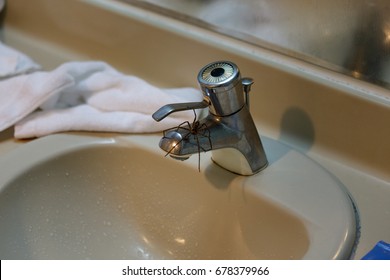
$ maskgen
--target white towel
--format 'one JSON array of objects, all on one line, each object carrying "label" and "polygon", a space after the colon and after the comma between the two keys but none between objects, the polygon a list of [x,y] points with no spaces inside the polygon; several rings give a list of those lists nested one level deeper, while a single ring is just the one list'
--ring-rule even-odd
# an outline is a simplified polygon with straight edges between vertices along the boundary
[{"label": "white towel", "polygon": [[[15,123],[15,138],[22,138],[38,137],[62,131],[97,131],[135,133],[156,132],[175,126],[186,120],[192,120],[194,116],[192,111],[175,113],[160,122],[155,122],[150,115],[165,104],[174,103],[201,101],[202,95],[199,90],[192,88],[160,89],[136,77],[122,74],[103,62],[91,61],[93,62],[70,62],[62,65],[50,72],[36,72],[31,74],[14,77],[0,82],[0,132]],[[40,110],[35,111],[39,106]]]},{"label": "white towel", "polygon": [[74,83],[72,78],[68,75],[62,75],[58,72],[48,73],[38,72],[33,74],[17,76],[0,82],[0,132],[18,122],[35,110],[48,99],[55,94]]},{"label": "white towel", "polygon": [[8,78],[19,74],[28,73],[40,69],[40,66],[31,59],[22,53],[16,50],[5,45],[0,42],[0,79]]}]

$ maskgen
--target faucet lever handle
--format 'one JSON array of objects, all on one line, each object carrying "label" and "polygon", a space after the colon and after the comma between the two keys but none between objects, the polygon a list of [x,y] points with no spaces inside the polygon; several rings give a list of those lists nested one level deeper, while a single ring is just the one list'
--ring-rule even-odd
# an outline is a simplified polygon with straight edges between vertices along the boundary
[{"label": "faucet lever handle", "polygon": [[152,116],[155,121],[159,122],[172,113],[180,111],[196,109],[200,109],[205,108],[209,106],[209,102],[208,101],[204,99],[203,101],[199,102],[178,103],[170,104],[165,105],[156,111]]},{"label": "faucet lever handle", "polygon": [[251,78],[247,77],[243,78],[242,77],[241,83],[242,83],[245,96],[245,102],[249,110],[250,101],[249,103],[249,93],[251,89],[251,87],[254,82],[255,81]]}]

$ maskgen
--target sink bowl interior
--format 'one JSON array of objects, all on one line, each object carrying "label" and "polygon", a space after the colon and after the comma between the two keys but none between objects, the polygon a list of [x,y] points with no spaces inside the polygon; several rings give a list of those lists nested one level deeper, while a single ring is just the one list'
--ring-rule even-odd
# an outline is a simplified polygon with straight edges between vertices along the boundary
[{"label": "sink bowl interior", "polygon": [[[228,189],[218,189],[203,177],[184,165],[169,161],[160,156],[138,148],[130,148],[105,145],[77,150],[48,160],[28,170],[7,186],[0,197],[0,219],[2,236],[0,252],[8,252],[1,257],[18,258],[158,258],[172,258],[185,259],[190,258],[213,259],[236,258],[242,259],[263,258],[300,258],[306,252],[309,242],[305,226],[300,220],[281,208],[260,197],[246,194],[244,189],[238,185]],[[225,180],[234,180],[234,175],[227,173]],[[151,164],[159,168],[150,168]],[[296,246],[287,246],[292,243]]]},{"label": "sink bowl interior", "polygon": [[[314,221],[310,214],[301,214],[312,202],[302,208],[290,206],[300,197],[303,201],[317,198],[309,193],[303,198],[300,188],[303,181],[296,181],[302,174],[295,175],[283,165],[284,158],[288,159],[288,148],[280,149],[270,157],[269,171],[250,177],[239,176],[226,171],[211,163],[206,164],[204,172],[199,173],[196,167],[165,158],[160,154],[152,152],[139,146],[113,141],[109,143],[98,143],[56,148],[46,156],[39,155],[18,172],[3,179],[0,185],[0,258],[5,259],[234,259],[299,259],[307,257],[322,258],[339,257],[340,246],[346,246],[345,252],[351,253],[351,242],[336,243],[332,254],[318,252],[318,246],[329,238],[347,233],[353,241],[353,212],[345,214],[351,221],[334,221],[328,217]],[[349,224],[346,229],[329,230],[327,222],[338,227],[340,223]],[[44,145],[51,137],[26,145]],[[7,162],[11,169],[13,164],[11,155]],[[330,208],[338,209],[337,200]],[[343,203],[348,211],[348,198]],[[275,177],[288,178],[283,181]],[[331,210],[322,208],[318,212]],[[58,141],[54,135],[52,142]],[[285,182],[291,186],[281,186]]]}]

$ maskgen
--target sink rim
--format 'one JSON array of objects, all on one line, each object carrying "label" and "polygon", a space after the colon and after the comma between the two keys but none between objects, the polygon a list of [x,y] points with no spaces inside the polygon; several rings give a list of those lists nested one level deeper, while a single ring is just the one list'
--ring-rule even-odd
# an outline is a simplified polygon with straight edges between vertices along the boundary
[{"label": "sink rim", "polygon": [[[98,145],[114,145],[140,147],[151,151],[154,153],[159,152],[157,145],[160,136],[152,135],[105,136],[101,136],[89,133],[82,134],[60,134],[52,135],[38,139],[9,152],[0,158],[0,167],[6,175],[0,177],[0,192],[20,174],[39,163],[57,156],[72,151]],[[352,257],[358,236],[357,228],[358,228],[357,211],[352,199],[344,187],[340,184],[340,194],[344,192],[346,201],[344,211],[339,214],[344,216],[346,222],[346,226],[343,230],[344,238],[344,243],[333,253],[318,251],[319,248],[326,248],[326,240],[332,238],[332,234],[328,235],[330,230],[325,230],[318,225],[322,222],[314,221],[310,215],[305,217],[293,211],[293,215],[303,220],[307,229],[310,240],[309,248],[303,259],[344,259]],[[302,154],[302,156],[313,163],[315,167],[326,171],[323,167]],[[245,180],[252,181],[265,174],[261,173],[259,174],[245,178]],[[203,156],[202,164],[206,165],[212,162]],[[271,191],[270,200],[276,198]],[[197,164],[194,164],[194,172],[197,172]],[[24,156],[23,162],[19,159]],[[294,150],[295,153],[300,154]]]}]

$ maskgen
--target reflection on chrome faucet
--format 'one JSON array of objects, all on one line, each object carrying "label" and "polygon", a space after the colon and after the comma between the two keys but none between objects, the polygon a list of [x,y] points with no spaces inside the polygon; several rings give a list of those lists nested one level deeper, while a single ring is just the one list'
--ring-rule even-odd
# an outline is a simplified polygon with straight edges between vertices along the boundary
[{"label": "reflection on chrome faucet", "polygon": [[152,115],[155,120],[160,121],[170,114],[178,111],[199,109],[208,107],[209,113],[205,118],[197,121],[196,114],[193,123],[186,122],[174,128],[165,131],[159,145],[167,154],[176,159],[183,160],[187,159],[193,154],[212,150],[212,160],[220,166],[232,172],[242,175],[252,175],[266,167],[268,163],[261,140],[249,111],[249,93],[253,80],[249,78],[242,78],[238,68],[234,63],[227,61],[218,61],[207,65],[201,69],[198,75],[198,79],[204,98],[202,102],[171,104],[165,105]]}]

